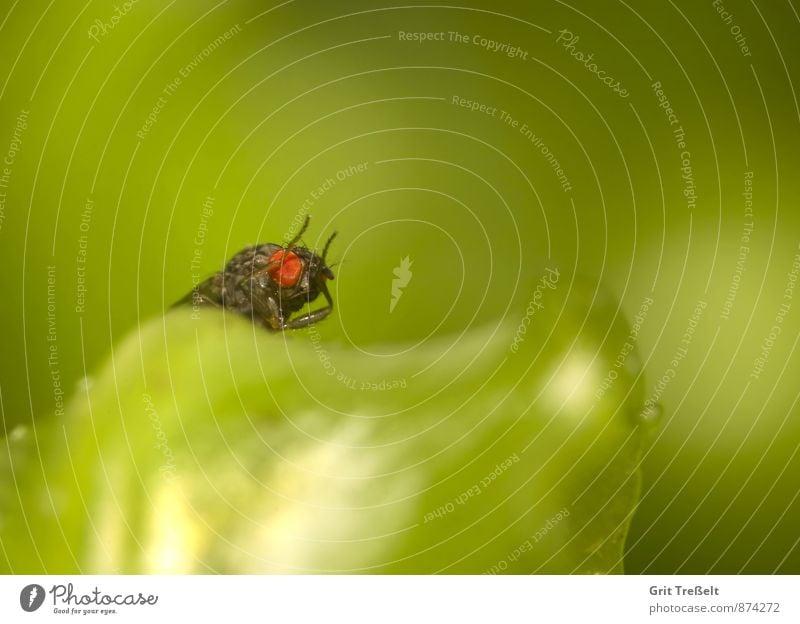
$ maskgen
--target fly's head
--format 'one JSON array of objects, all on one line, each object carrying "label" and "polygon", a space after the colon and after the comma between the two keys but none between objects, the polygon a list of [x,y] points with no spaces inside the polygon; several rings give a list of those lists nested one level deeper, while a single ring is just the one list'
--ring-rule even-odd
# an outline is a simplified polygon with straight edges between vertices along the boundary
[{"label": "fly's head", "polygon": [[[335,233],[328,238],[321,254],[298,243],[309,224],[309,216],[304,223],[295,237],[285,245],[268,244],[258,248],[252,260],[253,274],[244,282],[254,317],[258,317],[265,326],[274,329],[294,329],[308,326],[326,317],[333,310],[333,301],[326,283],[335,277],[327,261],[327,254]],[[326,299],[324,307],[291,319],[293,314],[316,299],[320,294]]]},{"label": "fly's head", "polygon": [[296,244],[309,221],[307,221],[297,238],[284,247],[278,248],[269,256],[267,264],[262,271],[274,287],[279,306],[284,312],[291,312],[316,299],[321,293],[332,307],[332,301],[327,286],[327,282],[334,279],[334,275],[326,260],[327,253],[331,243],[336,234],[332,234],[327,241],[321,255],[310,249]]}]

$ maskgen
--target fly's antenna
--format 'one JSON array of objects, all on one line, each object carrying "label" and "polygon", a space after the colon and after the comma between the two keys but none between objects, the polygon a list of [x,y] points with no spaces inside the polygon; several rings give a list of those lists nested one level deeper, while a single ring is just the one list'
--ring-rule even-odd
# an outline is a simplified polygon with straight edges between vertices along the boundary
[{"label": "fly's antenna", "polygon": [[325,245],[323,250],[322,257],[323,262],[325,262],[327,253],[331,244],[331,243],[336,236],[338,232],[333,232],[327,241]]},{"label": "fly's antenna", "polygon": [[285,248],[289,249],[293,248],[296,244],[301,238],[308,227],[310,222],[310,215],[306,215],[304,222],[302,226],[298,232],[290,242],[286,244]]}]

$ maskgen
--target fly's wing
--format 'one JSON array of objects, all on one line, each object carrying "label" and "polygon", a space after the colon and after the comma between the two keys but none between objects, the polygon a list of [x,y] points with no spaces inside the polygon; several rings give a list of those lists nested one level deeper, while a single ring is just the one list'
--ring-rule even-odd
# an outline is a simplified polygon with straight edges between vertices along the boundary
[{"label": "fly's wing", "polygon": [[221,273],[218,273],[213,276],[198,284],[187,294],[173,305],[173,307],[184,305],[223,305],[223,299],[221,285]]}]

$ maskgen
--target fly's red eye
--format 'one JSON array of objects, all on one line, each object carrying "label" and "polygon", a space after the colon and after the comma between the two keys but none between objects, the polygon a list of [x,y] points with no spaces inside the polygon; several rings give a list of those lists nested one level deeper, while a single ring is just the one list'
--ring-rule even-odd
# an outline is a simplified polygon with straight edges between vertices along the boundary
[{"label": "fly's red eye", "polygon": [[293,252],[282,248],[270,256],[266,271],[271,278],[282,287],[292,287],[297,283],[302,273],[303,266],[299,257]]}]

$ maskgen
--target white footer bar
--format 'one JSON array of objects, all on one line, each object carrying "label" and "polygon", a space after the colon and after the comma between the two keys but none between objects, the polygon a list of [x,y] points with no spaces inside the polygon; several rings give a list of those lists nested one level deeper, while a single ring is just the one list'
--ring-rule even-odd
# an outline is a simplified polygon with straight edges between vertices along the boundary
[{"label": "white footer bar", "polygon": [[334,622],[379,624],[437,622],[538,622],[571,621],[627,623],[656,622],[800,622],[800,576],[301,576],[0,576],[0,622],[174,622],[178,618],[206,621],[303,623]]}]

